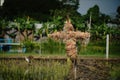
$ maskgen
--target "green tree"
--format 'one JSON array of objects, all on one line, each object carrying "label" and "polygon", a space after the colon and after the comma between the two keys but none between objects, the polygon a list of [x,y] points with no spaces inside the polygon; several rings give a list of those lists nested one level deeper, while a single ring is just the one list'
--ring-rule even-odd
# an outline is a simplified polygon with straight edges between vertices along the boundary
[{"label": "green tree", "polygon": [[99,26],[94,24],[91,31],[92,35],[92,39],[98,40],[102,39],[103,41],[106,37],[106,35],[111,33],[111,31],[110,27],[109,27],[104,23],[100,25]]},{"label": "green tree", "polygon": [[92,22],[96,22],[99,18],[100,13],[99,8],[99,7],[100,6],[96,5],[94,6],[87,11],[88,19],[91,14],[92,18],[91,16]]},{"label": "green tree", "polygon": [[85,18],[83,19],[87,21],[87,19],[88,21],[91,15],[91,20],[93,24],[99,25],[103,24],[103,23],[108,21],[110,18],[111,17],[107,15],[100,12],[99,7],[98,5],[94,5],[94,6],[90,8],[87,12],[87,14],[83,16]]},{"label": "green tree", "polygon": [[23,36],[25,40],[27,40],[29,36],[30,35],[34,33],[35,29],[34,23],[38,21],[36,21],[34,20],[28,16],[29,17],[25,17],[19,18],[19,17],[14,19],[13,24],[14,22],[14,24],[10,26],[15,29],[20,33],[18,34],[22,34],[22,36]]},{"label": "green tree", "polygon": [[117,9],[117,14],[118,12],[117,16],[120,20],[120,5]]},{"label": "green tree", "polygon": [[3,38],[5,33],[7,33],[5,31],[7,30],[5,30],[7,25],[8,25],[5,19],[0,19],[0,38]]},{"label": "green tree", "polygon": [[[94,40],[99,39],[105,39],[107,33],[109,33],[109,31],[107,30],[109,30],[106,24],[107,24],[108,20],[110,20],[110,16],[104,14],[100,12],[99,7],[100,6],[96,5],[92,7],[87,11],[87,14],[82,16],[83,20],[84,21],[88,21],[87,25],[89,22],[90,24],[90,15],[91,17],[91,30],[90,31],[92,36],[91,39],[96,39]],[[84,27],[85,29],[88,27]]]},{"label": "green tree", "polygon": [[51,14],[52,18],[51,16],[51,20],[57,27],[56,28],[57,30],[61,30],[63,28],[64,24],[65,21],[67,16],[69,16],[71,20],[71,21],[75,28],[78,28],[79,27],[78,23],[79,24],[82,22],[81,18],[81,14],[77,12],[78,6],[79,5],[72,5],[68,4],[70,5],[66,4],[68,5],[64,5],[63,8],[54,10],[54,12],[52,9]]},{"label": "green tree", "polygon": [[[16,16],[20,16],[18,17],[25,16],[29,16],[34,18],[38,20],[45,21],[49,20],[50,19],[49,15],[50,17],[50,11],[53,10],[53,11],[57,9],[59,10],[60,9],[64,8],[66,6],[74,6],[78,5],[78,0],[5,0],[2,10],[3,10],[3,14],[1,14],[2,17],[6,17],[6,15],[9,19],[13,18],[12,19]],[[67,1],[71,2],[68,4],[67,3],[66,5]]]}]

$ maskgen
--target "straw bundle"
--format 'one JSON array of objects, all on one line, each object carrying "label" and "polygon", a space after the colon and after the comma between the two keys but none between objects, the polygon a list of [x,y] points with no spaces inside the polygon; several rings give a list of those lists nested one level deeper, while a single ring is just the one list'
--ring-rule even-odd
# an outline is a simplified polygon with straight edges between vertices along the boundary
[{"label": "straw bundle", "polygon": [[76,41],[75,41],[72,39],[68,40],[67,40],[65,44],[65,48],[67,53],[67,57],[68,56],[71,58],[76,58],[77,56],[77,50],[76,45]]},{"label": "straw bundle", "polygon": [[82,32],[78,31],[76,32],[75,33],[75,38],[78,39],[85,39],[90,37],[90,33],[86,32]]},{"label": "straw bundle", "polygon": [[71,23],[67,22],[64,26],[63,31],[74,31],[73,25]]},{"label": "straw bundle", "polygon": [[86,41],[90,36],[90,33],[86,32],[82,32],[78,31],[75,32],[73,26],[70,21],[69,18],[68,20],[65,24],[63,29],[64,30],[60,32],[56,32],[52,34],[49,34],[49,37],[54,39],[55,40],[63,40],[64,44],[65,42],[65,47],[68,58],[69,57],[72,59],[76,59],[77,57],[77,52],[76,41],[77,39],[82,40],[82,42]]},{"label": "straw bundle", "polygon": [[55,40],[59,40],[61,35],[61,33],[59,32],[55,32],[53,33],[48,35],[48,37],[49,37]]}]

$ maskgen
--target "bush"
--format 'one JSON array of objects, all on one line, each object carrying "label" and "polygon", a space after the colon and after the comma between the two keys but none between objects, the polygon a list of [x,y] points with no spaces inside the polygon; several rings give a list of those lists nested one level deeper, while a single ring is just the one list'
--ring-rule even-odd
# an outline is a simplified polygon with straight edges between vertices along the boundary
[{"label": "bush", "polygon": [[26,52],[33,52],[35,50],[39,50],[40,48],[40,44],[32,41],[30,40],[25,40],[27,41],[23,41],[23,47],[27,48],[26,49]]}]

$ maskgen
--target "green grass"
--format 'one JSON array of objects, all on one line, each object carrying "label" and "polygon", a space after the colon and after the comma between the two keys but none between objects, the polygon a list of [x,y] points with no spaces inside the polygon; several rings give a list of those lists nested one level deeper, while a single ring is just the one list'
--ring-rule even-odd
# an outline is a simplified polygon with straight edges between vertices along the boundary
[{"label": "green grass", "polygon": [[0,78],[2,78],[4,80],[63,80],[67,77],[70,67],[70,65],[63,63],[57,62],[57,61],[55,62],[51,61],[47,62],[39,61],[35,61],[33,60],[30,67],[30,65],[28,65],[28,63],[24,60],[3,60],[5,61],[0,61],[0,76],[1,74]]},{"label": "green grass", "polygon": [[[79,47],[81,48],[77,50],[80,50],[78,51],[79,55],[84,56],[91,56],[96,57],[94,56],[98,57],[102,57],[105,58],[106,54],[106,45],[105,41],[93,41],[92,43],[92,41],[87,45],[89,46],[83,47]],[[110,44],[109,48],[110,46],[109,51],[109,57],[112,58],[120,58],[120,42],[116,41],[114,41],[112,42],[111,40]]]},{"label": "green grass", "polygon": [[27,56],[40,57],[57,57],[55,56],[60,57],[65,57],[67,55],[63,54],[47,54],[49,53],[44,54],[40,54],[32,53],[2,53],[1,52],[0,57],[23,57]]},{"label": "green grass", "polygon": [[[41,46],[41,53],[36,53],[33,49],[32,51],[28,51],[25,53],[10,53],[4,52],[6,53],[1,52],[0,55],[0,57],[4,56],[8,57],[7,56],[9,57],[10,56],[18,56],[18,57],[33,55],[31,56],[42,57],[40,56],[49,57],[47,56],[52,57],[58,56],[62,57],[66,57],[65,46],[62,42],[56,42],[52,40],[49,40],[45,42],[40,44]],[[81,58],[83,55],[83,57],[87,56],[85,57],[100,57],[105,58],[106,52],[106,45],[105,41],[92,41],[88,44],[89,45],[85,47],[81,47],[80,43],[77,44],[78,50],[78,54]],[[117,57],[115,58],[120,58],[120,42],[118,41],[111,41],[110,44],[109,57],[111,58],[113,58]]]},{"label": "green grass", "polygon": [[[53,61],[49,60],[49,61],[36,60],[32,60],[31,64],[29,64],[24,60],[19,60],[15,59],[17,60],[0,60],[0,80],[67,80],[67,78],[69,75],[69,73],[73,73],[73,71],[71,71],[71,62],[61,62]],[[98,69],[101,64],[106,66],[107,67],[106,70],[108,67],[109,72],[107,73],[111,74],[108,76],[113,80],[119,77],[120,75],[120,64],[116,64],[115,62],[114,65],[112,61],[112,63],[106,63],[106,64],[103,62],[98,63],[100,62],[97,63],[98,67]],[[74,76],[73,74],[72,78]],[[88,66],[87,63],[86,65]],[[98,70],[100,70],[99,68]],[[104,72],[104,69],[103,70]]]}]

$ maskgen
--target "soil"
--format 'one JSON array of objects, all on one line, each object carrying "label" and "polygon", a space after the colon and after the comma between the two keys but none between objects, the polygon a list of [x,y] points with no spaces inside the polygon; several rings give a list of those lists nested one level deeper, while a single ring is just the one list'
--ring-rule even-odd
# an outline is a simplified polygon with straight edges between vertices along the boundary
[{"label": "soil", "polygon": [[[117,68],[119,67],[118,71],[119,69],[120,71],[120,59],[112,59],[108,60],[104,59],[80,59],[77,61],[77,65],[75,66],[73,64],[69,73],[69,77],[68,75],[67,80],[116,80],[120,80],[120,75],[120,74],[118,74],[119,76],[118,76],[114,79],[110,76],[113,76],[109,73],[112,71],[113,67],[117,66]],[[76,67],[76,75],[75,77],[75,72],[73,71],[75,71],[75,67]]]}]

